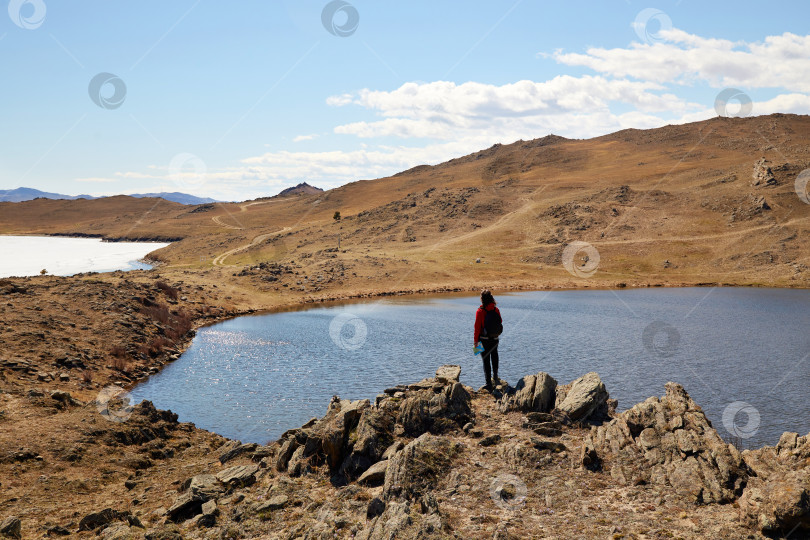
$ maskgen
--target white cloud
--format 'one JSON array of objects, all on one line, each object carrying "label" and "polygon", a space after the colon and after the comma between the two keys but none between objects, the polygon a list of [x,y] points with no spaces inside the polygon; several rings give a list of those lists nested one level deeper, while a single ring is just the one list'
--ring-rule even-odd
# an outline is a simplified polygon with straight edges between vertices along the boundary
[{"label": "white cloud", "polygon": [[319,135],[315,134],[310,134],[306,135],[299,135],[295,137],[294,136],[293,142],[299,142],[316,139],[315,138]]},{"label": "white cloud", "polygon": [[604,78],[600,76],[558,76],[548,81],[538,82],[525,80],[499,86],[474,82],[460,84],[444,81],[425,83],[407,83],[392,91],[361,90],[349,101],[345,95],[331,102],[343,105],[351,103],[374,111],[386,118],[376,121],[362,121],[337,126],[334,132],[367,138],[391,136],[406,138],[422,138],[453,140],[485,132],[496,140],[532,138],[554,132],[577,137],[585,137],[603,133],[605,129],[622,128],[623,121],[610,113],[611,103],[621,103],[641,113],[662,112],[680,114],[699,108],[670,93],[660,92],[665,88],[657,83]]},{"label": "white cloud", "polygon": [[678,29],[660,31],[663,41],[652,45],[635,43],[629,48],[604,49],[596,47],[590,48],[583,54],[557,51],[551,55],[558,62],[567,65],[582,66],[613,77],[631,77],[635,79],[660,83],[690,84],[697,80],[704,81],[714,87],[779,88],[789,91],[808,92],[810,88],[810,36],[800,36],[790,33],[766,37],[764,42],[747,43],[705,38],[687,33]]}]

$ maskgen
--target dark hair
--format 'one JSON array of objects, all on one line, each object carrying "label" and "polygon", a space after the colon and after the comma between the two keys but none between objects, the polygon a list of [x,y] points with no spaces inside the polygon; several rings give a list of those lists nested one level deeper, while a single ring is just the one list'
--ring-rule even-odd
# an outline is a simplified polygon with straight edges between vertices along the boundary
[{"label": "dark hair", "polygon": [[481,300],[482,306],[485,306],[491,303],[495,304],[496,303],[492,294],[488,289],[485,289],[481,291]]}]

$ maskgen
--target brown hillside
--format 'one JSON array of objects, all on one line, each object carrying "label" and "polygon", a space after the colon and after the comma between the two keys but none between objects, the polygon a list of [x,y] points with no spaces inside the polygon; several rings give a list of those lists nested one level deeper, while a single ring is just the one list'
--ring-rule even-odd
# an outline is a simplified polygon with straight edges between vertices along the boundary
[{"label": "brown hillside", "polygon": [[[113,238],[184,238],[154,255],[169,264],[165,269],[204,270],[209,277],[239,273],[229,281],[243,291],[259,289],[274,295],[293,289],[315,296],[327,287],[336,294],[379,290],[382,285],[411,289],[487,282],[502,286],[595,286],[714,283],[807,286],[808,251],[801,241],[810,226],[810,207],[795,194],[794,179],[810,162],[810,117],[780,114],[743,119],[723,118],[650,130],[627,130],[583,141],[552,136],[500,145],[434,166],[420,166],[387,178],[355,182],[329,191],[237,203],[218,203],[190,207],[158,200],[123,197],[88,201],[36,201],[0,204],[0,233],[98,234]],[[561,259],[565,246],[574,241],[589,242],[601,256],[596,273],[586,280],[566,271]],[[338,272],[329,286],[298,284],[299,279],[261,281],[261,271],[241,270],[262,262],[298,266],[304,275]],[[755,162],[764,156],[773,174],[772,184],[752,185]],[[344,217],[339,223],[332,220],[335,210]],[[337,248],[339,235],[341,252],[329,253],[324,250]],[[484,265],[471,266],[480,257]]]}]

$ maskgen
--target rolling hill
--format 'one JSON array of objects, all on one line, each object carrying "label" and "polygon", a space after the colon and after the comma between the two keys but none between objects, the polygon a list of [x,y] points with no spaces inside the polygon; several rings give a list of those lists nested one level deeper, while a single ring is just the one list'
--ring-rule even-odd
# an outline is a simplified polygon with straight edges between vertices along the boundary
[{"label": "rolling hill", "polygon": [[[0,203],[0,233],[53,234],[95,234],[119,239],[183,238],[153,255],[166,263],[161,273],[183,272],[202,281],[227,279],[229,287],[260,308],[262,295],[339,296],[398,290],[477,287],[614,286],[729,284],[808,286],[810,251],[803,240],[810,231],[810,206],[796,192],[796,177],[810,165],[810,117],[778,114],[751,118],[722,118],[649,130],[627,130],[587,140],[572,140],[554,136],[496,146],[434,166],[420,166],[387,178],[357,181],[335,189],[238,203],[211,203],[191,207],[153,199],[109,198],[97,200],[57,201],[39,200],[16,204]],[[270,268],[293,269],[272,275]],[[338,222],[332,218],[336,210],[344,217]]]}]

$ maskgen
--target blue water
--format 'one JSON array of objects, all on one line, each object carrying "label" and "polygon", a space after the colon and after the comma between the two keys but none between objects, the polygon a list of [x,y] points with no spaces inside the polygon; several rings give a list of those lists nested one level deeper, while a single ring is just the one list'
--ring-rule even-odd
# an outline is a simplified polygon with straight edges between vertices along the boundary
[{"label": "blue water", "polygon": [[[738,435],[746,447],[775,443],[783,431],[810,432],[810,400],[805,399],[810,380],[810,290],[729,288],[684,288],[676,289],[599,290],[514,293],[495,295],[506,327],[499,348],[501,359],[500,377],[513,384],[522,376],[546,370],[563,384],[591,370],[599,373],[621,411],[651,396],[663,396],[666,381],[681,382],[723,436]],[[478,298],[456,296],[423,298],[405,297],[266,315],[245,316],[201,329],[186,353],[177,361],[130,392],[136,401],[146,398],[203,428],[244,441],[266,442],[316,416],[322,416],[331,397],[336,394],[348,399],[373,398],[385,388],[432,376],[437,366],[447,363],[462,365],[462,382],[477,388],[484,383],[480,358],[473,355],[473,320]]]}]

